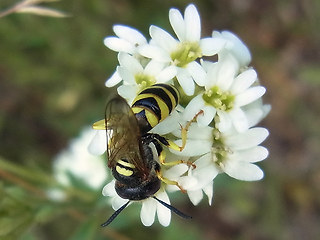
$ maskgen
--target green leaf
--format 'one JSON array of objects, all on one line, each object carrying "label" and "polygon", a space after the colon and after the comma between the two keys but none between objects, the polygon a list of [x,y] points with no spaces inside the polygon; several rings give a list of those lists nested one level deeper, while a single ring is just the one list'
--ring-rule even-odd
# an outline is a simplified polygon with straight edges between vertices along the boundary
[{"label": "green leaf", "polygon": [[80,225],[73,235],[68,239],[71,240],[82,240],[95,239],[95,237],[96,233],[99,228],[99,224],[96,220],[88,219],[89,220]]},{"label": "green leaf", "polygon": [[31,208],[27,206],[24,202],[14,198],[7,193],[1,184],[0,191],[0,196],[2,196],[0,200],[0,239],[4,239],[8,240],[15,239],[28,229],[32,224],[34,219],[34,215]]}]

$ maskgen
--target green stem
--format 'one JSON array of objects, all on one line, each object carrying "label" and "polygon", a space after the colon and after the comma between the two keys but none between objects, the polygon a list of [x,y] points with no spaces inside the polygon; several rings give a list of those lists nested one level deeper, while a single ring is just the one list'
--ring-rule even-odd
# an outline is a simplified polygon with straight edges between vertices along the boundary
[{"label": "green stem", "polygon": [[39,182],[44,183],[51,185],[55,182],[49,174],[43,173],[26,167],[22,165],[15,164],[7,160],[0,156],[0,169],[14,174],[24,179],[31,181]]}]

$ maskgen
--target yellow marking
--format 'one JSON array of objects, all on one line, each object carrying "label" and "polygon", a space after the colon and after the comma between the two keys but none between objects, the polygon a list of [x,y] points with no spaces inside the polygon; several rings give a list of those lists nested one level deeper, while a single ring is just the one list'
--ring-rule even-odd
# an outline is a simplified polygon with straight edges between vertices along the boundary
[{"label": "yellow marking", "polygon": [[117,165],[116,167],[116,171],[121,175],[127,176],[131,176],[133,173],[133,171],[131,170],[126,169],[121,167]]},{"label": "yellow marking", "polygon": [[132,105],[136,102],[142,99],[144,99],[150,97],[151,94],[147,93],[149,94],[138,94],[134,100],[133,101]]},{"label": "yellow marking", "polygon": [[128,162],[122,160],[118,160],[118,162],[116,162],[126,167],[132,168],[132,169],[136,167],[132,164]]},{"label": "yellow marking", "polygon": [[131,108],[134,114],[136,114],[144,110],[144,108],[143,107],[139,107],[135,106]]},{"label": "yellow marking", "polygon": [[148,122],[152,128],[158,124],[159,122],[159,120],[155,113],[152,113],[154,112],[147,110],[149,109],[145,109],[145,115]]},{"label": "yellow marking", "polygon": [[[177,103],[175,99],[173,94],[167,89],[161,86],[156,86],[159,88],[160,88],[166,92],[166,93],[169,97],[171,101],[172,105],[172,109],[174,109],[177,105]],[[179,95],[176,90],[176,89],[173,88],[173,90],[177,93],[178,99],[179,102]]]},{"label": "yellow marking", "polygon": [[100,120],[96,122],[92,125],[92,128],[96,130],[104,130],[106,129],[105,120],[106,119],[101,119],[103,120]]},{"label": "yellow marking", "polygon": [[[161,112],[160,120],[159,122],[166,118],[169,114],[169,109],[166,103],[158,96],[151,93],[148,93],[144,94],[140,94],[134,99],[133,104],[138,101],[142,99],[149,98],[149,97],[153,97],[156,101],[157,102]],[[141,106],[140,108],[142,108]],[[144,109],[146,109],[145,107]]]},{"label": "yellow marking", "polygon": [[154,96],[154,97],[158,104],[161,111],[161,116],[160,123],[163,120],[170,114],[168,106],[160,97],[156,96]]}]

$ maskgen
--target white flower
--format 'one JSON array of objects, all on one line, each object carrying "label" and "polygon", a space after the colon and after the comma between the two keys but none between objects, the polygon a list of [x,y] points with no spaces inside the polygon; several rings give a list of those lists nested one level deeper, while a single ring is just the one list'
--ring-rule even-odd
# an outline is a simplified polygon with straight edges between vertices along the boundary
[{"label": "white flower", "polygon": [[[254,163],[264,160],[268,155],[268,150],[260,145],[268,136],[268,131],[264,128],[258,127],[252,128],[242,133],[230,130],[228,133],[220,133],[210,127],[200,127],[196,124],[192,124],[188,133],[188,140],[185,148],[181,153],[174,151],[175,154],[183,156],[202,156],[199,160],[204,161],[203,165],[209,162],[215,169],[212,174],[213,175],[217,173],[224,172],[230,176],[239,180],[250,181],[260,180],[263,176],[262,170],[256,165]],[[177,145],[181,143],[181,141],[177,141]]]},{"label": "white flower", "polygon": [[133,28],[127,26],[119,25],[114,25],[113,27],[113,31],[114,31],[117,37],[111,36],[113,37],[106,37],[104,40],[104,44],[109,48],[114,51],[119,52],[123,52],[128,53],[134,56],[137,56],[137,47],[148,43],[145,37],[137,30]]},{"label": "white flower", "polygon": [[244,111],[247,118],[249,127],[251,127],[255,126],[263,119],[268,115],[271,110],[271,105],[269,104],[263,104],[262,98],[260,98],[255,101],[243,107],[242,110]]},{"label": "white flower", "polygon": [[139,53],[144,56],[176,67],[177,71],[177,80],[187,95],[193,95],[195,87],[194,81],[199,84],[199,80],[201,80],[204,73],[200,65],[195,60],[204,56],[212,56],[221,50],[225,43],[224,39],[216,37],[214,38],[210,37],[201,39],[201,26],[199,13],[194,5],[190,3],[185,10],[184,17],[181,14],[177,9],[170,9],[169,14],[169,19],[172,27],[178,38],[178,40],[174,38],[166,31],[156,26],[151,26],[149,32],[152,39],[149,45],[143,45],[138,48]]},{"label": "white flower", "polygon": [[[164,83],[168,82],[173,79],[176,74],[176,69],[172,66],[166,66],[166,64],[152,60],[150,61],[144,66],[134,57],[126,53],[119,53],[118,58],[120,64],[117,68],[117,73],[119,77],[120,81],[123,80],[123,84],[118,88],[118,93],[123,97],[130,103],[131,103],[138,93],[145,88],[149,86],[153,85],[157,83]],[[112,83],[117,83],[113,80],[112,78]],[[108,79],[106,83],[110,82]],[[107,86],[111,86],[110,84]],[[114,76],[111,77],[114,78]]]},{"label": "white flower", "polygon": [[[172,36],[166,31],[153,25],[149,29],[151,38],[149,42],[140,32],[130,27],[118,25],[113,27],[116,37],[107,37],[104,41],[105,45],[111,49],[118,52],[119,65],[114,73],[106,82],[107,88],[120,84],[117,91],[130,105],[141,90],[157,83],[165,83],[175,86],[180,94],[180,100],[178,105],[168,117],[151,129],[149,133],[156,133],[181,146],[183,137],[187,138],[185,147],[181,152],[170,149],[174,144],[163,148],[166,164],[161,164],[161,189],[153,196],[166,203],[170,204],[167,192],[185,190],[191,202],[196,205],[206,196],[210,206],[213,198],[213,181],[220,173],[224,173],[236,179],[247,181],[254,181],[263,178],[264,173],[255,163],[264,160],[268,155],[268,150],[260,145],[267,137],[269,133],[266,128],[254,127],[270,112],[271,106],[263,104],[262,97],[266,90],[259,82],[256,71],[248,66],[251,61],[251,55],[249,50],[239,37],[228,31],[213,31],[210,37],[201,38],[201,25],[199,13],[194,5],[190,4],[186,8],[183,15],[176,9],[172,8],[169,12],[169,20],[176,37]],[[131,204],[136,203],[142,203],[140,215],[141,221],[146,227],[153,224],[156,214],[161,225],[166,226],[170,225],[171,215],[171,210],[152,197],[144,200],[136,201],[121,198],[115,191],[115,179],[103,188],[103,195],[108,197],[114,210],[122,209]],[[95,125],[95,136],[88,147],[91,153],[101,155],[106,151],[107,143],[107,134],[112,133],[104,130],[103,120],[99,126]],[[156,145],[151,143],[154,159],[159,161]],[[214,62],[204,57],[216,55],[218,60]]]},{"label": "white flower", "polygon": [[[212,202],[213,192],[213,180],[219,172],[213,165],[210,159],[205,157],[201,157],[193,163],[197,168],[189,167],[188,171],[187,170],[188,168],[185,164],[179,164],[172,167],[164,173],[164,176],[169,179],[177,181],[182,188],[187,191],[189,198],[194,205],[196,205],[200,202],[203,197],[203,192],[207,195],[209,204],[210,206]],[[171,185],[167,185],[167,189],[170,191],[174,191],[179,190],[177,186]],[[173,155],[173,153],[171,158],[177,159],[177,156],[180,160],[182,156]],[[189,158],[184,158],[183,160],[187,160]],[[187,175],[183,174],[187,172]]]},{"label": "white flower", "polygon": [[107,176],[106,165],[103,159],[99,157],[89,154],[87,147],[92,139],[94,132],[90,127],[86,127],[81,133],[79,137],[71,141],[68,148],[57,155],[53,163],[54,175],[57,180],[62,184],[68,186],[72,184],[71,177],[77,179],[81,181],[93,189],[97,189],[102,186],[105,182]]},{"label": "white flower", "polygon": [[235,58],[230,54],[217,63],[204,64],[206,71],[203,81],[205,90],[191,100],[188,105],[187,105],[183,115],[184,120],[191,120],[201,109],[204,113],[197,118],[199,125],[204,126],[209,125],[217,114],[219,118],[215,123],[219,131],[225,132],[232,127],[233,127],[240,132],[246,131],[249,127],[248,119],[242,108],[260,98],[265,92],[265,88],[261,86],[252,86],[257,80],[257,75],[255,70],[251,68],[239,73],[239,65]]},{"label": "white flower", "polygon": [[231,54],[236,58],[240,65],[240,67],[243,67],[248,66],[251,61],[251,55],[249,50],[246,45],[242,42],[240,38],[233,33],[229,31],[224,31],[220,32],[216,31],[213,31],[212,36],[214,38],[223,39],[227,42],[226,43],[223,48],[219,51],[218,55],[219,59],[224,59],[222,58],[226,55]]},{"label": "white flower", "polygon": [[[144,226],[151,226],[154,222],[156,213],[160,224],[164,226],[169,226],[171,219],[171,211],[156,200],[150,197],[144,200],[138,201],[130,201],[133,203],[141,203],[142,205],[140,215],[141,221]],[[123,199],[116,193],[115,188],[115,180],[113,180],[103,188],[102,195],[110,197],[110,201],[112,206],[114,210],[118,209],[128,201],[127,199]],[[161,188],[154,196],[168,204],[170,204],[169,198],[166,192]]]},{"label": "white flower", "polygon": [[[117,37],[113,36],[107,37],[104,40],[104,44],[110,49],[117,52],[127,53],[133,56],[137,59],[144,63],[144,57],[137,52],[137,48],[142,45],[147,44],[146,38],[137,30],[133,28],[127,26],[119,25],[113,25],[113,29]],[[109,79],[107,79],[105,83],[106,87],[111,87],[116,85],[122,80],[120,74],[119,76],[118,71],[115,71]]]}]

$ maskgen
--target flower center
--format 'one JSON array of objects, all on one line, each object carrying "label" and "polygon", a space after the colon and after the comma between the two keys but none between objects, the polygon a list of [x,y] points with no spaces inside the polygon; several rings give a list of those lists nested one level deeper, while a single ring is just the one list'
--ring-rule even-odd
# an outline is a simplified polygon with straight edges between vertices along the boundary
[{"label": "flower center", "polygon": [[211,153],[212,154],[214,163],[216,163],[219,167],[223,167],[224,165],[224,161],[231,150],[227,148],[223,141],[223,140],[219,131],[218,130],[214,130],[213,133],[213,141]]},{"label": "flower center", "polygon": [[233,95],[228,91],[224,92],[220,90],[218,86],[215,86],[205,92],[202,97],[205,102],[211,105],[217,109],[224,111],[228,111],[232,109],[234,104],[235,96]]},{"label": "flower center", "polygon": [[142,73],[139,73],[135,75],[135,80],[138,85],[141,88],[139,89],[143,89],[150,86],[155,84],[156,83],[156,79],[152,76],[147,75]]},{"label": "flower center", "polygon": [[202,56],[202,52],[198,42],[180,42],[176,50],[171,53],[171,58],[174,64],[179,67],[184,67],[189,63],[193,61]]}]

